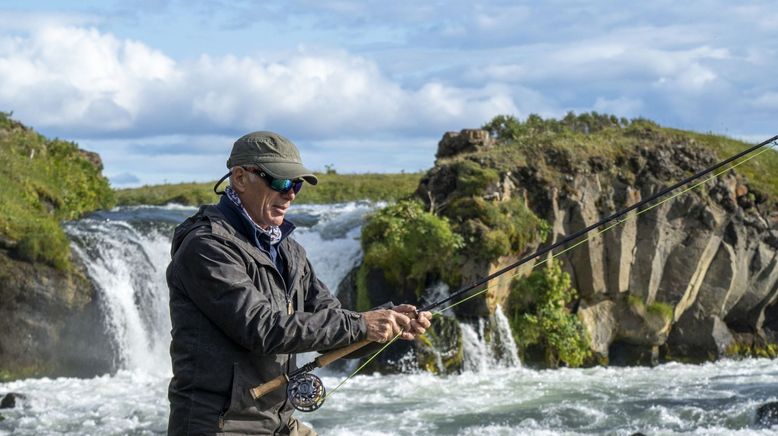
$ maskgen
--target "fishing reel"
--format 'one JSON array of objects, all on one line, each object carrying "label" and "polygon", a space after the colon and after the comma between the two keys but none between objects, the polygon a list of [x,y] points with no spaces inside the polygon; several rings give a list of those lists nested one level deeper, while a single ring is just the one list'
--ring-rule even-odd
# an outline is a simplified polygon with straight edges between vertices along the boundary
[{"label": "fishing reel", "polygon": [[310,373],[303,373],[289,379],[287,386],[287,392],[288,398],[295,409],[304,412],[311,412],[317,410],[324,402],[326,396],[326,392],[322,380],[317,376]]}]

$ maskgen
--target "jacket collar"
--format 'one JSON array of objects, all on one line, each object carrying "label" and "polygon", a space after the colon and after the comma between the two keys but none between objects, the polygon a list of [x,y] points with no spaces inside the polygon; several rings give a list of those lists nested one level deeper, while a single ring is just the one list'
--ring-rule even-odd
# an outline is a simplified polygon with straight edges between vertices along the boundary
[{"label": "jacket collar", "polygon": [[[255,245],[267,251],[266,247],[269,243],[267,236],[255,228],[254,223],[247,219],[239,209],[236,204],[224,195],[222,195],[217,206],[222,213],[229,224],[238,232],[249,241],[253,241]],[[281,231],[281,238],[277,245],[279,246],[295,229],[296,227],[293,223],[285,219],[279,227]]]}]

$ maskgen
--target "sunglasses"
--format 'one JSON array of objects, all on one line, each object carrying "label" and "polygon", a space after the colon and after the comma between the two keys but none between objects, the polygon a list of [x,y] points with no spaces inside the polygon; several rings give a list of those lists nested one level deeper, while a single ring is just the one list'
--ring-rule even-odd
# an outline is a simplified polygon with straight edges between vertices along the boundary
[{"label": "sunglasses", "polygon": [[257,169],[247,168],[244,167],[244,170],[251,172],[264,179],[273,190],[282,193],[286,193],[292,190],[296,195],[302,189],[303,181],[302,179],[276,179],[262,171]]}]

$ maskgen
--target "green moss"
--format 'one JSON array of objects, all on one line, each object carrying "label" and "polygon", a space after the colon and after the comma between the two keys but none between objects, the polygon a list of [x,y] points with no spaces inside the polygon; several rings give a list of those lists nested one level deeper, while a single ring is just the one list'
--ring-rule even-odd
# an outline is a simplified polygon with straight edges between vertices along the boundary
[{"label": "green moss", "polygon": [[43,374],[50,374],[52,369],[50,365],[30,365],[14,368],[14,370],[0,369],[0,383],[10,382],[16,380],[39,377]]},{"label": "green moss", "polygon": [[778,344],[752,343],[745,343],[737,341],[734,341],[728,345],[724,353],[726,356],[736,358],[769,358],[774,359],[778,357]]},{"label": "green moss", "polygon": [[674,317],[674,307],[670,304],[662,302],[656,302],[646,305],[641,298],[630,293],[627,297],[627,303],[636,313],[645,313],[647,316],[660,318],[664,324],[672,321]]},{"label": "green moss", "polygon": [[361,276],[364,283],[365,271],[380,270],[389,283],[401,289],[413,290],[419,297],[428,281],[444,276],[446,271],[451,268],[453,259],[457,251],[462,245],[462,238],[453,232],[447,220],[423,210],[421,203],[414,201],[402,201],[377,212],[368,218],[362,229],[361,242],[365,254]]},{"label": "green moss", "polygon": [[425,333],[417,338],[417,359],[420,369],[436,374],[446,374],[456,372],[461,369],[464,358],[464,350],[461,329],[456,318],[435,314],[430,327]]},{"label": "green moss", "polygon": [[665,322],[669,322],[673,320],[674,316],[674,311],[673,306],[667,303],[661,302],[654,302],[646,307],[646,312],[650,315],[661,317]]},{"label": "green moss", "polygon": [[630,293],[627,297],[627,301],[630,307],[631,307],[639,311],[640,311],[644,310],[645,306],[645,305],[642,299],[636,295]]},{"label": "green moss", "polygon": [[69,248],[66,237],[59,225],[59,221],[76,219],[93,210],[112,207],[114,203],[113,192],[101,172],[99,164],[89,159],[95,159],[71,142],[47,139],[10,118],[8,114],[0,113],[0,160],[3,164],[0,168],[0,202],[3,206],[0,212],[0,233],[17,244],[13,254],[23,259],[33,261],[42,261],[63,270],[68,269],[70,264]]},{"label": "green moss", "polygon": [[70,264],[70,258],[69,241],[57,222],[52,220],[38,218],[30,221],[25,227],[23,235],[14,250],[15,257],[32,262],[42,262],[61,270],[66,270]]},{"label": "green moss", "polygon": [[355,310],[362,312],[370,310],[373,306],[370,299],[368,289],[366,276],[367,276],[368,269],[363,266],[357,271],[356,286],[356,295]]},{"label": "green moss", "polygon": [[571,367],[582,366],[591,356],[589,340],[579,319],[566,308],[576,297],[576,291],[571,287],[569,274],[562,271],[559,262],[553,261],[547,263],[546,267],[532,272],[528,277],[515,279],[512,284],[507,306],[507,311],[514,338],[522,353],[530,347],[539,347],[542,351],[547,366],[554,367],[564,364]]},{"label": "green moss", "polygon": [[461,196],[481,195],[488,186],[499,182],[499,173],[495,170],[491,168],[486,168],[471,160],[460,160],[453,163],[453,169],[456,174],[456,195]]},{"label": "green moss", "polygon": [[[315,186],[306,184],[295,200],[295,204],[323,204],[362,200],[381,201],[396,201],[411,196],[416,188],[421,177],[421,173],[381,174],[370,173],[364,174],[338,174],[331,171],[327,173],[316,173],[320,183]],[[161,205],[172,203],[191,205],[209,204],[218,201],[218,197],[212,190],[214,182],[205,183],[188,183],[155,185],[117,190],[116,195],[119,205]]]},{"label": "green moss", "polygon": [[454,230],[464,238],[465,246],[464,252],[471,256],[492,262],[505,255],[521,253],[531,241],[543,242],[548,234],[549,226],[526,207],[523,201],[515,198],[506,201],[486,200],[481,197],[469,196],[453,200],[444,213],[454,224]]}]

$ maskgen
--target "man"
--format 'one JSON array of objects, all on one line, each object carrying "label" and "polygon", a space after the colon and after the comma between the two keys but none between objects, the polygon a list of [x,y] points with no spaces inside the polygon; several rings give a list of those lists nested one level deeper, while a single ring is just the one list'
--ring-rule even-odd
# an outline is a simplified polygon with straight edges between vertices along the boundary
[{"label": "man", "polygon": [[360,313],[342,309],[338,301],[318,279],[302,247],[289,237],[295,226],[283,218],[305,182],[315,185],[318,179],[302,165],[298,150],[288,139],[271,132],[253,132],[235,141],[227,166],[230,170],[215,187],[229,176],[230,182],[217,205],[203,206],[198,212],[176,228],[172,245],[172,260],[167,270],[172,326],[171,352],[173,375],[169,388],[170,412],[168,434],[315,434],[292,416],[292,407],[283,388],[255,400],[250,396],[250,389],[296,368],[295,353],[339,348],[366,338],[376,342],[385,342],[402,332],[402,339],[411,340],[429,327],[430,314],[426,312],[417,315],[414,306],[406,305]]}]

